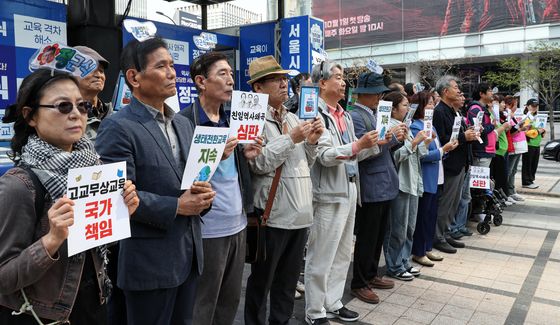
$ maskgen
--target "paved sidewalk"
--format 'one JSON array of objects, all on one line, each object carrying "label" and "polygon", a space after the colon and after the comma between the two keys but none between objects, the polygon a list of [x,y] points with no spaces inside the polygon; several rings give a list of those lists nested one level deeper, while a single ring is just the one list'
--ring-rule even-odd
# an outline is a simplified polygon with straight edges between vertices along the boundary
[{"label": "paved sidewalk", "polygon": [[[492,226],[491,231],[486,235],[475,234],[463,239],[468,248],[458,250],[457,254],[444,254],[445,260],[437,263],[435,267],[421,267],[422,275],[411,282],[397,281],[395,288],[388,290],[376,290],[382,301],[376,305],[364,303],[349,294],[349,277],[344,299],[348,307],[359,312],[361,316],[358,322],[345,324],[441,324],[445,325],[462,324],[560,324],[560,240],[558,236],[560,229],[560,198],[546,198],[541,195],[527,195],[524,203],[508,207],[503,215],[504,223],[501,227]],[[290,324],[304,324],[304,300],[298,300]],[[242,324],[243,298],[235,324]],[[245,271],[245,282],[249,272],[248,266]],[[475,229],[476,224],[471,224],[471,229]]]}]

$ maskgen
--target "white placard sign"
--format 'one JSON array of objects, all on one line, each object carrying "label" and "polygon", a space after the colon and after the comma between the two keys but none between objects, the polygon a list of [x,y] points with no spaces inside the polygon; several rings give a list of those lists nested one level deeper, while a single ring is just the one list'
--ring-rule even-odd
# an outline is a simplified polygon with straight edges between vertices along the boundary
[{"label": "white placard sign", "polygon": [[268,107],[268,95],[259,93],[237,91],[233,91],[232,97],[230,121],[231,136],[236,136],[240,144],[255,143],[255,139],[262,134],[266,117],[266,111]]},{"label": "white placard sign", "polygon": [[389,126],[391,117],[392,106],[392,102],[386,101],[380,101],[377,108],[376,121],[376,129],[379,134],[379,140],[385,140],[386,134],[389,130]]},{"label": "white placard sign", "polygon": [[181,189],[190,189],[192,185],[195,181],[209,181],[215,172],[221,160],[230,131],[230,128],[196,126],[189,152],[186,166],[184,171],[181,185]]},{"label": "white placard sign", "polygon": [[430,139],[432,137],[433,119],[434,110],[432,109],[426,109],[424,113],[424,129],[426,136],[427,139]]},{"label": "white placard sign", "polygon": [[545,128],[547,122],[548,116],[547,114],[537,114],[535,118],[534,125],[537,128]]},{"label": "white placard sign", "polygon": [[490,189],[490,168],[486,167],[472,166],[470,168],[470,188]]},{"label": "white placard sign", "polygon": [[128,209],[121,194],[126,180],[126,162],[120,162],[109,164],[68,170],[67,197],[74,201],[74,225],[69,227],[68,246],[68,257],[92,248],[130,237],[130,225]]},{"label": "white placard sign", "polygon": [[404,121],[404,122],[409,128],[412,123],[412,120],[415,113],[418,107],[418,104],[410,104],[409,110],[408,111],[405,116]]},{"label": "white placard sign", "polygon": [[450,142],[452,142],[456,140],[458,140],[458,138],[461,126],[462,118],[461,116],[455,116],[453,125],[452,129],[452,133],[450,137]]}]

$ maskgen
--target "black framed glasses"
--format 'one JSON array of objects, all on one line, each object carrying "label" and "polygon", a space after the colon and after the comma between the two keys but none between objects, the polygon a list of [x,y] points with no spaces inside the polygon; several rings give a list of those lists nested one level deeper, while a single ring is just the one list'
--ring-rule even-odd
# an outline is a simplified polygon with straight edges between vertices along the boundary
[{"label": "black framed glasses", "polygon": [[277,75],[277,76],[265,78],[262,79],[264,83],[265,82],[270,81],[270,82],[279,83],[279,84],[281,83],[288,82],[288,78],[284,75]]},{"label": "black framed glasses", "polygon": [[93,107],[91,102],[87,101],[83,101],[75,105],[74,104],[74,103],[68,101],[64,101],[57,104],[47,105],[42,104],[38,105],[38,107],[42,107],[56,109],[61,113],[64,114],[68,114],[73,110],[75,106],[81,114],[87,114],[92,108]]}]

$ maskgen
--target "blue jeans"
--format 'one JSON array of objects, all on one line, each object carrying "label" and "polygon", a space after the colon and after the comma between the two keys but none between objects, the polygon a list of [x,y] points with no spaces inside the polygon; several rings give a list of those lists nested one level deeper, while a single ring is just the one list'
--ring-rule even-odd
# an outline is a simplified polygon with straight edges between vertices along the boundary
[{"label": "blue jeans", "polygon": [[392,274],[398,274],[404,272],[411,267],[410,260],[413,240],[413,236],[416,224],[419,197],[411,194],[400,191],[398,195],[391,203],[391,210],[387,227],[387,230],[383,246],[384,253],[387,266],[387,273]]},{"label": "blue jeans", "polygon": [[466,171],[465,178],[463,184],[462,192],[455,218],[450,227],[450,233],[456,232],[462,229],[465,229],[467,221],[468,215],[469,204],[471,200],[470,185],[470,171]]}]

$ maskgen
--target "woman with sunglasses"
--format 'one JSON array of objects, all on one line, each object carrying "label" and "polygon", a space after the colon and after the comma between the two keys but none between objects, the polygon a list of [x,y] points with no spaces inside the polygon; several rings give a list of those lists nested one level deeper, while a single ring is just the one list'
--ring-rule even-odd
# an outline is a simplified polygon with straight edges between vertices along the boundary
[{"label": "woman with sunglasses", "polygon": [[[92,105],[83,101],[75,77],[49,70],[38,70],[24,79],[19,90],[16,104],[9,107],[3,122],[14,122],[15,134],[11,142],[12,153],[11,157],[16,166],[0,178],[0,204],[2,211],[0,222],[0,305],[0,324],[106,324],[105,302],[111,287],[105,269],[107,261],[106,249],[103,245],[68,258],[67,243],[68,229],[74,222],[73,201],[65,196],[68,169],[98,165],[100,161],[92,143],[84,135],[88,110]],[[138,206],[139,201],[133,184],[127,180],[122,194],[131,215]]]}]

